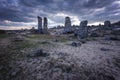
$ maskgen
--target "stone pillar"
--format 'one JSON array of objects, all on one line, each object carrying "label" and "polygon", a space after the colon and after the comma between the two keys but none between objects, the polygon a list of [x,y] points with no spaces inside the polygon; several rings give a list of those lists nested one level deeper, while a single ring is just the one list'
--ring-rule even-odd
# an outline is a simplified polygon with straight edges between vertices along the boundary
[{"label": "stone pillar", "polygon": [[47,27],[48,25],[48,21],[46,17],[44,17],[44,33],[47,34],[48,32],[48,27]]},{"label": "stone pillar", "polygon": [[111,22],[109,21],[105,21],[104,24],[104,29],[111,29]]},{"label": "stone pillar", "polygon": [[65,27],[71,27],[71,22],[70,17],[66,17],[65,20]]},{"label": "stone pillar", "polygon": [[86,20],[82,21],[81,21],[79,29],[80,28],[82,28],[83,29],[87,27],[88,21]]},{"label": "stone pillar", "polygon": [[38,33],[42,33],[42,18],[38,16]]},{"label": "stone pillar", "polygon": [[78,31],[78,37],[81,39],[83,39],[87,37],[88,35],[88,26],[87,28],[88,21],[86,19],[85,21],[81,21]]},{"label": "stone pillar", "polygon": [[65,26],[64,31],[67,33],[71,31],[71,22],[70,17],[65,17]]}]

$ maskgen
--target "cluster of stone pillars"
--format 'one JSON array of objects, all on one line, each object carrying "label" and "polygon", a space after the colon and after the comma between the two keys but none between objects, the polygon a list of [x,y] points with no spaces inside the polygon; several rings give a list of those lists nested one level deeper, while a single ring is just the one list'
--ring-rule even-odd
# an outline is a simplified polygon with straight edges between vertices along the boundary
[{"label": "cluster of stone pillars", "polygon": [[46,17],[44,17],[44,21],[43,26],[42,28],[42,18],[38,16],[38,33],[43,34],[41,33],[46,34],[48,34],[48,26],[47,28],[48,24],[48,21]]},{"label": "cluster of stone pillars", "polygon": [[[87,28],[88,21],[86,19],[85,21],[81,21],[80,25],[78,29],[78,30],[75,31],[76,35],[81,39],[86,38],[88,35],[88,26]],[[72,29],[70,17],[65,17],[65,26],[64,31],[65,33],[72,32]]]}]

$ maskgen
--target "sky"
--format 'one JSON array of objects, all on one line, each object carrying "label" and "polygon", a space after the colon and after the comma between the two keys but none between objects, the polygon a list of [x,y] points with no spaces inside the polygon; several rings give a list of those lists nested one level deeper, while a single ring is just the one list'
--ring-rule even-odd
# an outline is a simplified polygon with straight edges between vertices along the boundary
[{"label": "sky", "polygon": [[49,28],[54,27],[58,25],[64,25],[66,15],[67,16],[71,17],[72,25],[79,25],[81,20],[88,20],[89,25],[96,25],[101,23],[102,25],[105,20],[109,20],[112,22],[120,21],[120,0],[0,0],[0,29],[21,29],[21,28],[25,29],[25,28],[29,29],[33,27],[36,27],[37,29],[37,16],[39,16],[43,18],[46,17],[48,18],[48,26]]}]

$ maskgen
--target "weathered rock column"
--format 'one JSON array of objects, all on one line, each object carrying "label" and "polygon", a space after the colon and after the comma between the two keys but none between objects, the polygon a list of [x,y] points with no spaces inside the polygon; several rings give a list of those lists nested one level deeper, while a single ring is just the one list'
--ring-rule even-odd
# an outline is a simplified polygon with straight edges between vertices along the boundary
[{"label": "weathered rock column", "polygon": [[64,29],[65,33],[71,32],[71,22],[70,17],[65,17],[65,28]]},{"label": "weathered rock column", "polygon": [[81,21],[80,26],[78,30],[78,37],[81,39],[87,38],[88,34],[88,26],[87,28],[88,21],[86,19],[85,21]]},{"label": "weathered rock column", "polygon": [[104,24],[104,29],[108,29],[106,30],[111,29],[111,22],[109,21],[105,21]]},{"label": "weathered rock column", "polygon": [[48,25],[48,21],[46,17],[44,17],[44,33],[47,34],[48,32],[48,27],[47,27]]},{"label": "weathered rock column", "polygon": [[38,16],[38,33],[42,33],[42,18]]}]

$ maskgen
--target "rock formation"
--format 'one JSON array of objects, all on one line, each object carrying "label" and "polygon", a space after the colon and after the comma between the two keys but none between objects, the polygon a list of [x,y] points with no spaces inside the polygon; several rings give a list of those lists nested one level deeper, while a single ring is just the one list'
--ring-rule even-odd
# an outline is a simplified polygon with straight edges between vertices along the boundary
[{"label": "rock formation", "polygon": [[48,32],[48,28],[47,25],[48,27],[48,22],[46,17],[44,17],[44,29],[43,33],[47,34]]},{"label": "rock formation", "polygon": [[104,29],[111,29],[111,22],[109,21],[105,21],[104,24]]},{"label": "rock formation", "polygon": [[88,26],[87,28],[88,21],[86,19],[85,21],[81,21],[77,34],[80,39],[83,39],[87,37],[88,35]]},{"label": "rock formation", "polygon": [[38,33],[42,33],[42,18],[38,16]]},{"label": "rock formation", "polygon": [[66,17],[65,20],[65,25],[64,32],[67,33],[72,31],[71,24],[71,22],[70,17]]}]

